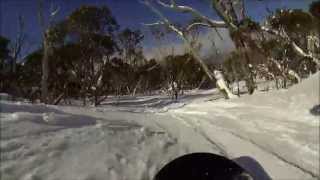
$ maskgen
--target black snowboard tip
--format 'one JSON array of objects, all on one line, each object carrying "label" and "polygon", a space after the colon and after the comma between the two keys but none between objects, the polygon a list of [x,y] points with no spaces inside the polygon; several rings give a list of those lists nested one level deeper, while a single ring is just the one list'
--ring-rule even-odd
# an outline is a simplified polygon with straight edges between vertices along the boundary
[{"label": "black snowboard tip", "polygon": [[214,154],[208,153],[193,153],[191,154],[184,155],[172,161],[163,167],[155,176],[154,180],[251,180],[253,179],[244,169],[234,162],[222,156]]},{"label": "black snowboard tip", "polygon": [[310,113],[316,116],[320,116],[320,103],[319,105],[315,105],[311,110],[310,108]]}]

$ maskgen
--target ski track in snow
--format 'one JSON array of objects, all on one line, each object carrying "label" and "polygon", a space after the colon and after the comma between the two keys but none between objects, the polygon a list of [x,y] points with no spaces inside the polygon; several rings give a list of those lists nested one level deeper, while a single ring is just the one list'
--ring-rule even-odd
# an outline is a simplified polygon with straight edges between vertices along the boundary
[{"label": "ski track in snow", "polygon": [[[271,174],[273,179],[303,179],[307,178],[309,179],[319,177],[316,173],[303,168],[296,164],[291,162],[275,152],[269,150],[257,143],[251,140],[233,132],[225,128],[220,127],[216,125],[210,121],[205,121],[200,117],[196,118],[192,117],[184,117],[184,121],[188,121],[188,127],[194,128],[198,133],[203,135],[207,140],[215,145],[219,144],[219,149],[221,148],[223,153],[220,153],[230,158],[234,158],[240,156],[251,156],[259,160],[259,157],[254,156],[259,153],[263,168],[270,168],[270,171],[278,171],[277,174]],[[224,137],[232,135],[233,141],[238,143],[229,143],[225,144],[226,138]],[[263,162],[265,157],[273,158],[272,165],[270,162],[266,163]],[[287,165],[278,166],[275,164],[285,162]],[[209,128],[210,131],[215,130],[215,133],[214,133],[206,132]],[[283,172],[287,172],[290,171],[291,173],[289,178],[288,174]],[[243,147],[247,148],[239,148],[239,143]],[[180,116],[179,120],[183,119]],[[216,138],[220,136],[223,138]],[[275,157],[270,157],[270,155],[273,156]],[[204,126],[206,128],[201,128]],[[175,117],[175,115],[172,116]]]},{"label": "ski track in snow", "polygon": [[310,114],[311,107],[320,103],[317,97],[319,90],[319,72],[311,78],[288,90],[263,93],[231,100],[222,100],[216,90],[202,91],[190,91],[191,95],[186,95],[178,102],[173,102],[167,97],[160,96],[136,97],[125,97],[121,100],[113,98],[100,107],[93,107],[85,108],[81,107],[34,105],[18,102],[0,101],[0,118],[1,141],[0,146],[1,154],[0,179],[9,180],[13,179],[30,180],[42,179],[55,180],[59,179],[80,180],[104,179],[117,180],[144,180],[151,179],[160,168],[171,160],[183,154],[194,152],[208,152],[220,154],[232,158],[243,156],[250,156],[259,162],[272,179],[319,179],[319,118]]}]

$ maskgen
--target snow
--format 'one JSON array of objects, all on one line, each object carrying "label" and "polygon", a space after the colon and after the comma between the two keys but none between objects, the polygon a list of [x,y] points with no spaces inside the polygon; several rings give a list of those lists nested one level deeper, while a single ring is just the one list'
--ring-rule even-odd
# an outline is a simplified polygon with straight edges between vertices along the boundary
[{"label": "snow", "polygon": [[1,141],[0,145],[1,155],[1,164],[0,169],[1,179],[20,179],[24,180],[41,179],[56,180],[54,179],[84,180],[93,179],[130,180],[151,179],[159,169],[171,160],[183,154],[194,152],[209,152],[224,155],[230,158],[237,158],[243,156],[250,156],[259,162],[272,179],[319,179],[319,117],[310,113],[311,109],[320,103],[319,94],[319,72],[287,90],[275,90],[267,92],[258,92],[251,96],[245,94],[240,98],[228,100],[221,99],[221,95],[215,90],[197,90],[189,91],[177,101],[173,101],[168,97],[162,96],[118,97],[110,97],[98,107],[54,106],[11,101],[1,97],[0,105],[1,109]]},{"label": "snow", "polygon": [[[107,177],[111,179],[123,179],[125,176],[128,179],[150,179],[154,174],[156,169],[163,165],[166,158],[178,153],[184,149],[176,145],[175,139],[170,137],[162,132],[149,129],[129,120],[105,119],[96,118],[89,116],[66,113],[62,111],[58,112],[55,108],[52,109],[48,107],[47,111],[54,111],[49,113],[42,113],[42,111],[5,113],[2,110],[1,125],[1,158],[3,161],[1,168],[2,179],[93,179],[104,179]],[[3,103],[0,107],[4,107],[9,104],[14,105],[10,103]],[[30,106],[26,104],[16,105],[19,106]],[[28,110],[27,108],[15,107],[17,108]]]},{"label": "snow", "polygon": [[0,93],[0,98],[3,100],[9,97],[10,95],[6,93]]}]

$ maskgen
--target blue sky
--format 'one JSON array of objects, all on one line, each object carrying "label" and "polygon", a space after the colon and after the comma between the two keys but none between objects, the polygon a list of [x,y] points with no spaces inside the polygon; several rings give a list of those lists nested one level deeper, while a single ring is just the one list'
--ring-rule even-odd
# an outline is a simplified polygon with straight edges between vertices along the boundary
[{"label": "blue sky", "polygon": [[[146,35],[143,45],[147,50],[155,46],[155,44],[150,36],[147,28],[141,25],[142,22],[152,22],[157,21],[158,18],[144,5],[138,2],[140,0],[45,0],[45,9],[50,12],[50,6],[57,6],[61,8],[56,18],[57,21],[68,15],[75,9],[83,5],[97,5],[95,6],[107,5],[111,10],[113,14],[122,28],[128,27],[136,29],[141,29]],[[40,26],[39,25],[37,15],[38,10],[37,5],[38,0],[0,0],[0,34],[10,39],[14,39],[16,37],[18,29],[18,19],[19,15],[23,16],[25,21],[25,29],[27,37],[27,44],[24,49],[24,54],[25,54],[39,47],[41,40]],[[272,10],[279,8],[297,8],[307,10],[309,5],[313,0],[245,0],[247,12],[247,15],[253,18],[254,20],[259,21],[263,20],[267,15],[266,7]],[[177,0],[178,4],[188,5],[193,7],[210,17],[214,18],[217,17],[207,4],[207,0]],[[176,13],[166,9],[161,9],[168,18],[175,22],[178,21],[184,21],[190,18],[189,16]],[[173,38],[172,42],[176,43],[178,41]]]}]

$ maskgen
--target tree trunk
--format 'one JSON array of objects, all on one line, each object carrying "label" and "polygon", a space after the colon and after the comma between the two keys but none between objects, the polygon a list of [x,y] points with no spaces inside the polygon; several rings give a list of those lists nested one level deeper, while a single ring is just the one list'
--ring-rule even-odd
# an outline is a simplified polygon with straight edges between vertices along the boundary
[{"label": "tree trunk", "polygon": [[203,76],[197,88],[198,89],[200,89],[203,84],[206,80],[206,76]]},{"label": "tree trunk", "polygon": [[142,81],[142,77],[140,77],[133,91],[132,96],[135,96],[137,88],[139,87]]},{"label": "tree trunk", "polygon": [[301,81],[301,79],[297,72],[296,72],[291,69],[289,69],[288,72],[288,74],[294,77],[295,77],[295,78],[299,84]]},{"label": "tree trunk", "polygon": [[45,35],[44,38],[44,46],[42,62],[42,73],[41,88],[42,102],[46,104],[48,103],[48,81],[49,69],[48,65],[49,57],[49,52],[50,48],[49,43],[47,39],[47,35]]},{"label": "tree trunk", "polygon": [[225,80],[224,79],[223,74],[219,71],[215,70],[214,72],[215,78],[217,81],[216,80],[216,85],[217,85],[219,90],[223,93],[226,99],[231,98],[236,98],[237,96],[233,94],[232,93],[228,87],[228,86]]},{"label": "tree trunk", "polygon": [[237,94],[240,98],[240,87],[238,86],[240,86],[238,78],[236,79],[237,89]]},{"label": "tree trunk", "polygon": [[253,94],[255,88],[255,84],[253,79],[250,73],[249,77],[246,78],[246,85],[248,89],[248,93],[251,94]]},{"label": "tree trunk", "polygon": [[84,95],[83,98],[83,106],[86,106],[86,95]]},{"label": "tree trunk", "polygon": [[275,79],[275,84],[277,89],[279,89],[279,81],[277,76]]},{"label": "tree trunk", "polygon": [[58,105],[63,98],[64,98],[65,94],[66,93],[63,93],[61,94],[55,99],[53,103],[54,105]]},{"label": "tree trunk", "polygon": [[96,92],[94,92],[94,106],[96,107],[98,104],[98,96]]},{"label": "tree trunk", "polygon": [[130,89],[127,85],[126,87],[127,93],[129,96],[131,93]]},{"label": "tree trunk", "polygon": [[82,93],[83,106],[86,106],[86,97],[87,99],[86,94],[88,92],[85,91],[85,87],[82,86],[81,92],[82,90],[81,95]]}]

